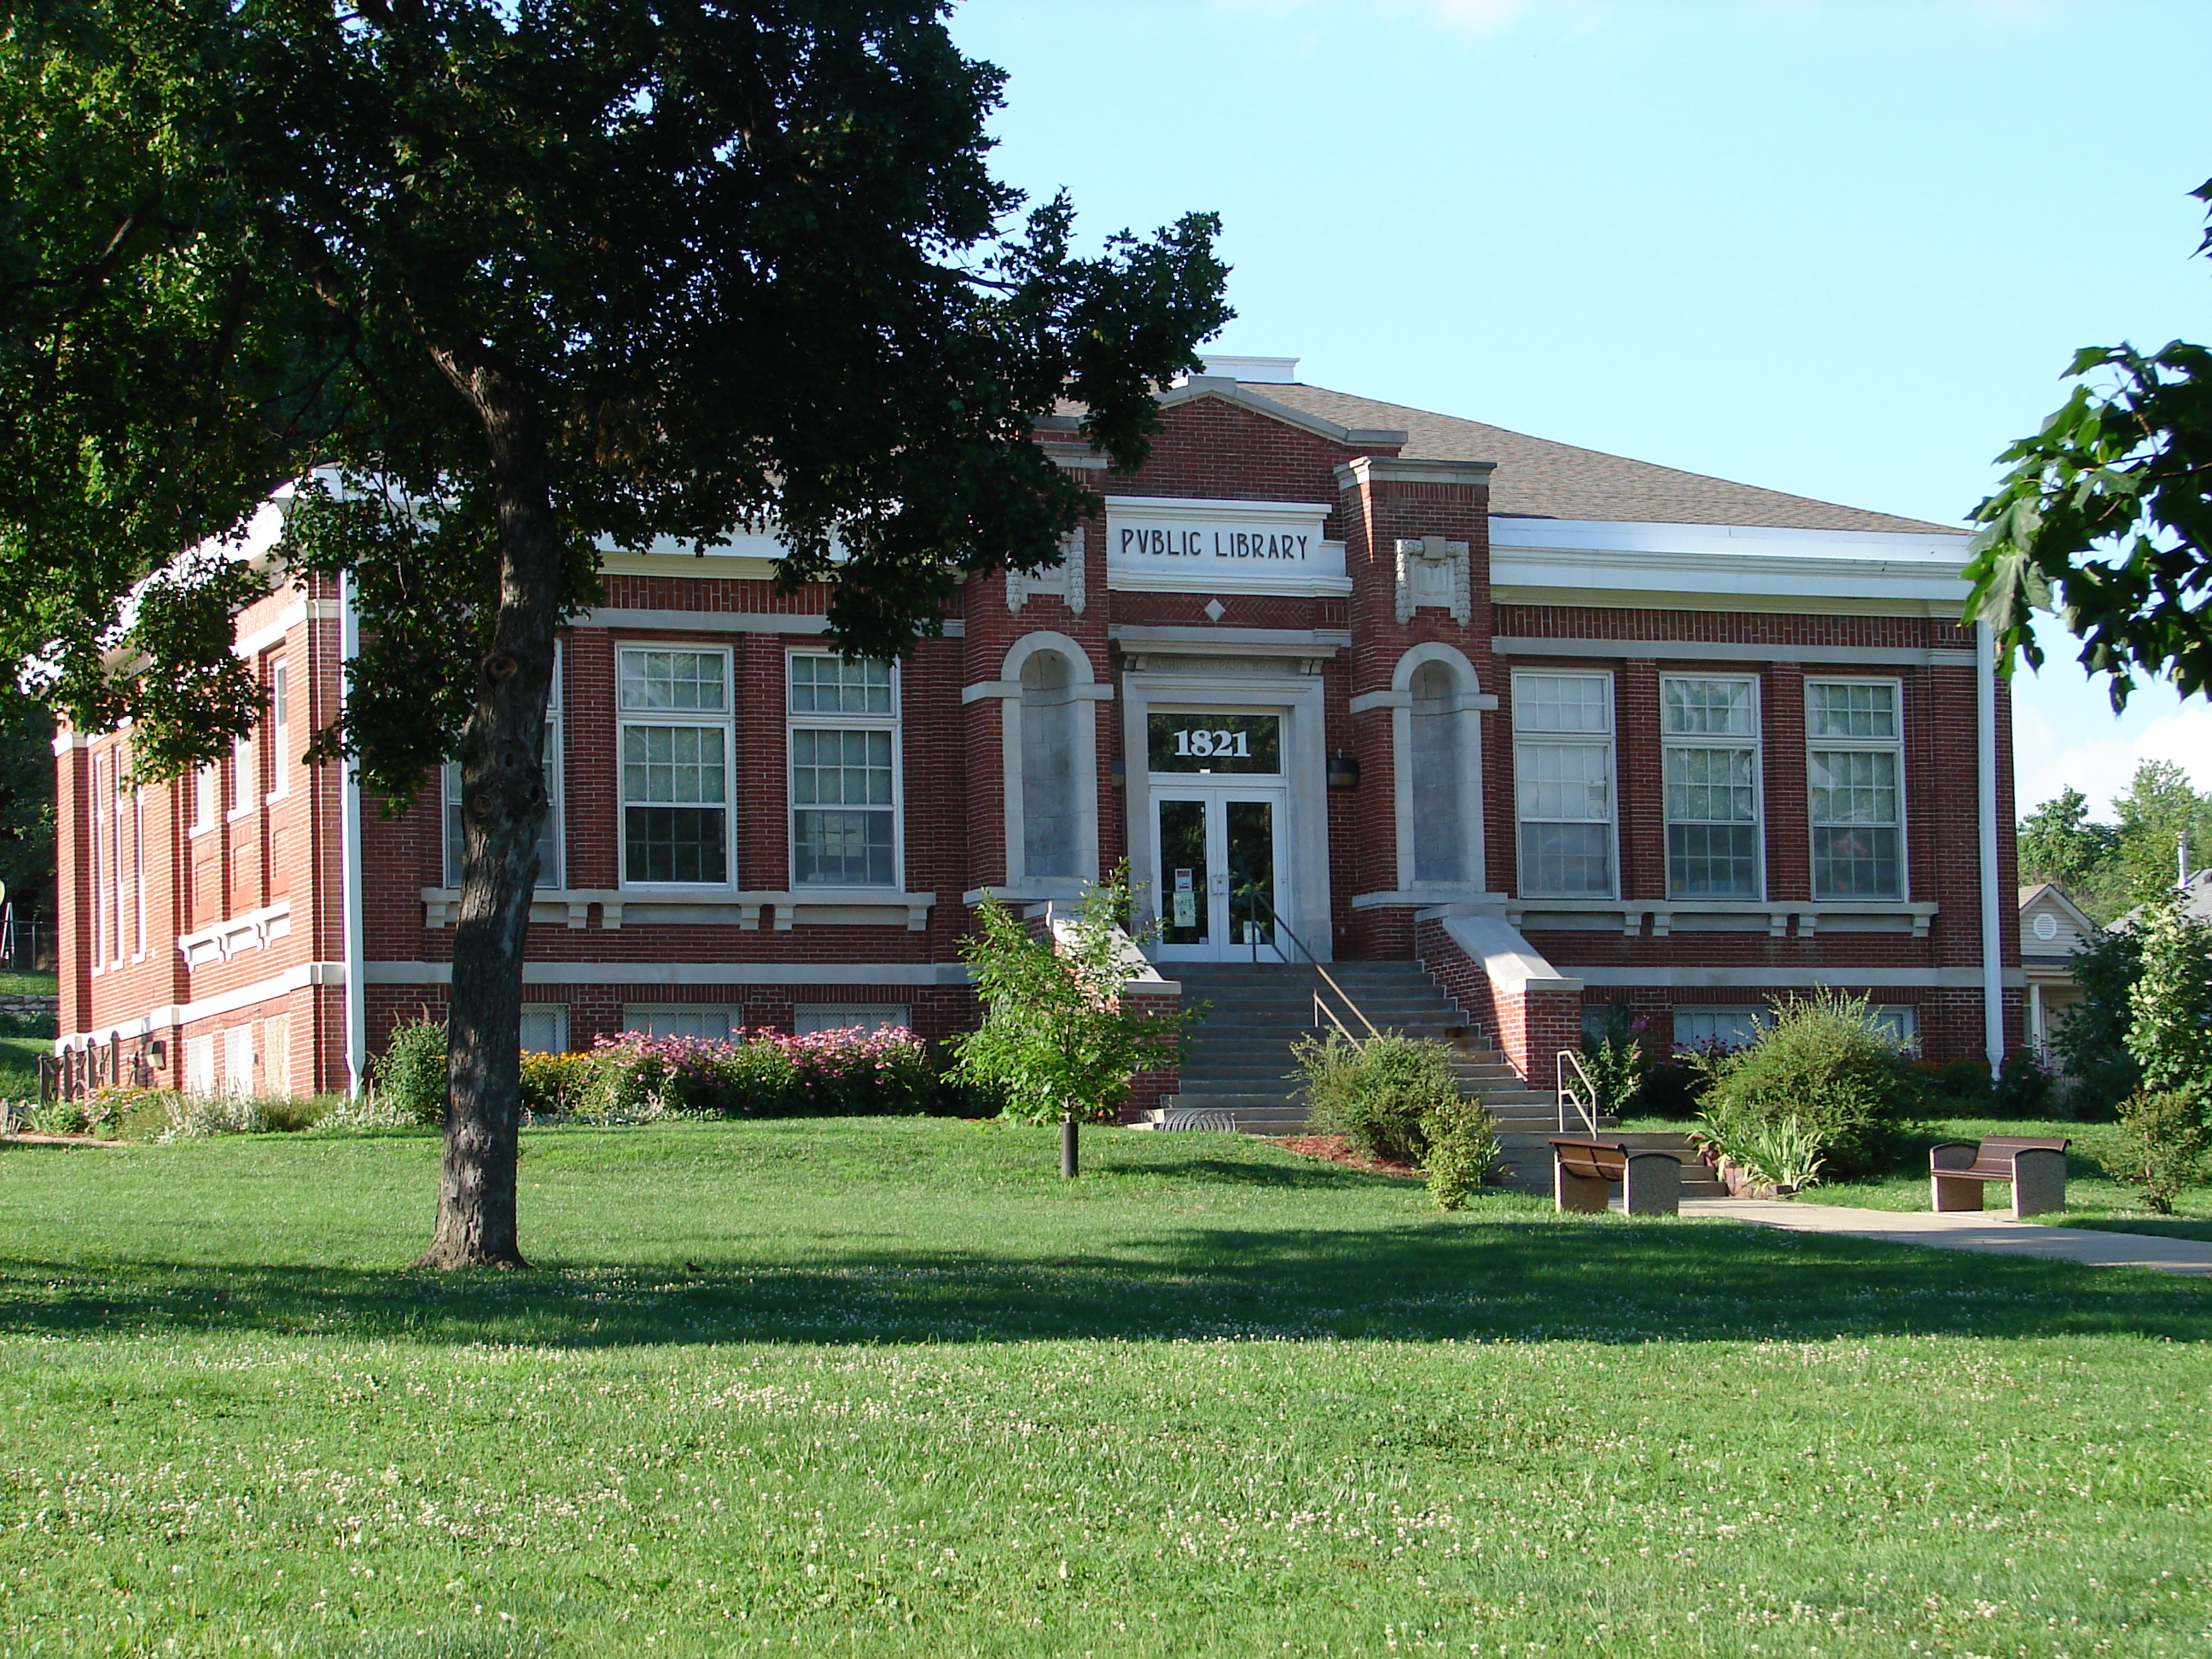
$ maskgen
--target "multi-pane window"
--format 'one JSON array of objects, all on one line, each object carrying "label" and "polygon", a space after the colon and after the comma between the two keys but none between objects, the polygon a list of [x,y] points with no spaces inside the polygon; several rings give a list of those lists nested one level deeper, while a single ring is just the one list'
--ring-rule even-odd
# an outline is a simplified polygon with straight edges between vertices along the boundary
[{"label": "multi-pane window", "polygon": [[1666,677],[1661,686],[1668,891],[1671,897],[1758,897],[1759,884],[1759,725],[1754,682],[1748,678]]},{"label": "multi-pane window", "polygon": [[789,657],[790,793],[792,812],[792,877],[794,886],[891,887],[898,885],[898,732],[896,682],[891,664],[796,652]]},{"label": "multi-pane window", "polygon": [[1520,893],[1523,896],[1608,897],[1613,895],[1613,728],[1611,676],[1524,671],[1513,675]]},{"label": "multi-pane window", "polygon": [[732,749],[729,654],[721,649],[633,647],[617,653],[624,880],[630,884],[726,884],[731,879],[730,757]]},{"label": "multi-pane window", "polygon": [[1813,895],[1818,900],[1898,900],[1904,896],[1901,854],[1902,757],[1898,684],[1892,680],[1856,679],[1808,682],[1808,802],[1812,840]]},{"label": "multi-pane window", "polygon": [[[538,840],[538,862],[536,886],[557,889],[562,885],[563,811],[561,659],[556,652],[544,732],[542,758],[549,800],[548,811]],[[447,762],[442,769],[443,814],[446,885],[456,889],[461,884],[465,860],[465,828],[461,768],[457,762]]]}]

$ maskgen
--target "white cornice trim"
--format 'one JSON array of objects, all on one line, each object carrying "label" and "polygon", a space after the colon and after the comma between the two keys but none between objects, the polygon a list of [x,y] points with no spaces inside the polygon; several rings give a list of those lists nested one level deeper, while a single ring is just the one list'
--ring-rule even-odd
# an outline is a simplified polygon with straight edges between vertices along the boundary
[{"label": "white cornice trim", "polygon": [[1411,440],[1409,433],[1401,430],[1350,428],[1267,398],[1231,378],[1197,374],[1157,395],[1156,402],[1163,410],[1202,398],[1214,398],[1345,446],[1401,447]]},{"label": "white cornice trim", "polygon": [[[1565,638],[1498,635],[1492,640],[1492,653],[1499,656],[1560,656],[1604,659],[1889,665],[1973,667],[1976,655],[1972,649],[1948,650],[1920,647],[1781,644],[1718,641]],[[1354,699],[1353,712],[1359,712],[1358,699]]]},{"label": "white cornice trim", "polygon": [[[819,635],[829,632],[829,618],[820,614],[599,607],[588,611],[567,626],[700,634],[744,633]],[[964,619],[957,617],[944,618],[942,638],[964,637]]]},{"label": "white cornice trim", "polygon": [[1621,606],[1639,601],[1680,605],[1692,597],[1718,600],[1717,608],[1735,608],[1747,599],[1814,599],[1963,605],[1970,588],[1963,578],[1967,535],[1784,529],[1745,526],[1492,518],[1491,521],[1491,579],[1495,599],[1499,590],[1533,589],[1589,597],[1553,601]]},{"label": "white cornice trim", "polygon": [[1167,625],[1114,624],[1109,627],[1109,637],[1129,651],[1140,650],[1158,655],[1221,655],[1305,657],[1330,654],[1351,646],[1350,629],[1279,629]]},{"label": "white cornice trim", "polygon": [[1340,488],[1349,489],[1367,483],[1402,483],[1452,485],[1472,488],[1487,488],[1497,464],[1493,462],[1446,459],[1358,456],[1334,469]]},{"label": "white cornice trim", "polygon": [[[1899,988],[1980,989],[1983,981],[1980,967],[1898,968],[1854,966],[1782,968],[1656,965],[1581,967],[1563,970],[1578,976],[1586,987],[1613,988],[1720,989]],[[2005,981],[2008,987],[2024,986],[2025,977],[2019,969],[2008,969]]]},{"label": "white cornice trim", "polygon": [[[872,986],[964,986],[969,982],[969,970],[961,963],[855,964],[811,962],[727,963],[629,962],[563,962],[525,963],[523,983],[541,985],[860,987]],[[442,985],[451,983],[451,963],[441,962],[372,962],[365,964],[364,980],[370,984]]]}]

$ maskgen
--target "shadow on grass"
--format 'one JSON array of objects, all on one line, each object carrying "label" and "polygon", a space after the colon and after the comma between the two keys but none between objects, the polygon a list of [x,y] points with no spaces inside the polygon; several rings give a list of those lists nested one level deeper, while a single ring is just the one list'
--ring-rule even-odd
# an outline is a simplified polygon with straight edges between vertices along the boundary
[{"label": "shadow on grass", "polygon": [[2084,1230],[2143,1235],[2190,1241],[2212,1242],[2212,1220],[2182,1218],[2079,1216],[2069,1215],[2057,1218],[2062,1225]]},{"label": "shadow on grass", "polygon": [[2005,1261],[1717,1223],[1530,1219],[1446,1219],[1409,1229],[1271,1232],[1196,1229],[1110,1242],[1078,1259],[829,1248],[802,1261],[719,1259],[665,1266],[550,1263],[528,1273],[471,1275],[147,1262],[0,1261],[0,1331],[20,1334],[250,1333],[600,1347],[735,1341],[872,1342],[1240,1337],[1637,1341],[1938,1334],[1998,1337],[2124,1334],[2194,1342],[2212,1339],[2212,1284],[2041,1261]]}]

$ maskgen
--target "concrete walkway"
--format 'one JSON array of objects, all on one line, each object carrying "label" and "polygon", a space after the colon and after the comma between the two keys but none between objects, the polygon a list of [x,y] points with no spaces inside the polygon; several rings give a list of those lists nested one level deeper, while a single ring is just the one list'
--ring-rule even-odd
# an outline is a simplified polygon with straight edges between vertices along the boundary
[{"label": "concrete walkway", "polygon": [[1686,1217],[1724,1218],[1789,1230],[1854,1237],[1912,1245],[2012,1256],[2068,1261],[2102,1267],[2128,1267],[2212,1277],[2212,1243],[2014,1222],[1990,1212],[1894,1212],[1790,1201],[1717,1199],[1682,1200],[1680,1212]]}]

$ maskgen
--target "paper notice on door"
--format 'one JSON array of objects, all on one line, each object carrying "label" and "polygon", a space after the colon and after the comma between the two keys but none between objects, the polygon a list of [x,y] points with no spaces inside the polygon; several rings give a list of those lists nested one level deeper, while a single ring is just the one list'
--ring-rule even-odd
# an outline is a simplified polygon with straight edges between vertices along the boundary
[{"label": "paper notice on door", "polygon": [[1180,929],[1195,927],[1195,894],[1194,890],[1194,871],[1188,868],[1180,868],[1175,871],[1175,886],[1172,897],[1173,925]]}]

